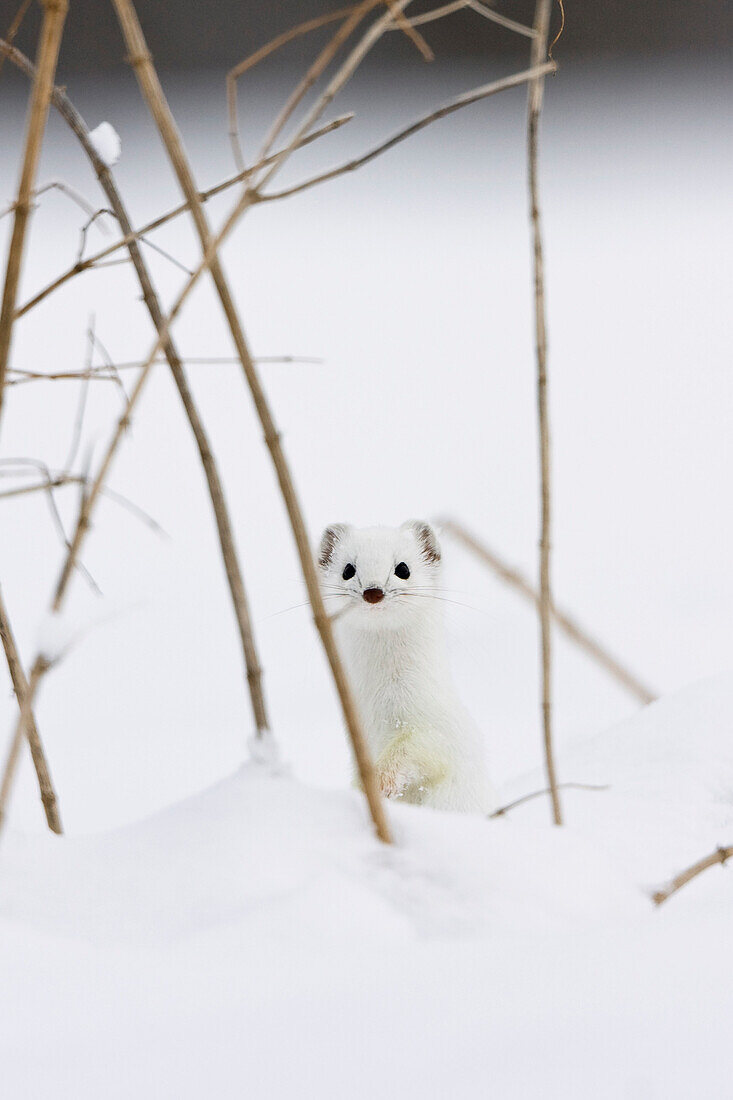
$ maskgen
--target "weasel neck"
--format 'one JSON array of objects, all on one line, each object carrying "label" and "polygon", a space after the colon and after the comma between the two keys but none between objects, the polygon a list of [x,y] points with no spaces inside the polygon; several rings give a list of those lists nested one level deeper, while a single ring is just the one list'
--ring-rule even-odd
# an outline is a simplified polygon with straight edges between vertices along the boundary
[{"label": "weasel neck", "polygon": [[452,691],[442,618],[439,614],[426,614],[415,617],[395,628],[380,630],[344,624],[342,635],[346,663],[359,709],[367,723],[393,727],[419,718],[441,698],[446,699]]}]

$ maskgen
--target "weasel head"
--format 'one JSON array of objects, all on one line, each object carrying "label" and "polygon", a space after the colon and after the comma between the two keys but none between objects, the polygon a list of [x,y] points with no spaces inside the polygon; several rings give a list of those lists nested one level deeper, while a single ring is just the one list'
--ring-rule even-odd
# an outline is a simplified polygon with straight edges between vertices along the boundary
[{"label": "weasel head", "polygon": [[427,522],[409,521],[398,528],[377,527],[358,529],[342,524],[329,526],[323,533],[318,555],[321,582],[327,604],[336,613],[343,612],[348,625],[364,629],[397,629],[416,619],[435,613],[438,605],[435,599],[439,582],[441,552],[435,532]]}]

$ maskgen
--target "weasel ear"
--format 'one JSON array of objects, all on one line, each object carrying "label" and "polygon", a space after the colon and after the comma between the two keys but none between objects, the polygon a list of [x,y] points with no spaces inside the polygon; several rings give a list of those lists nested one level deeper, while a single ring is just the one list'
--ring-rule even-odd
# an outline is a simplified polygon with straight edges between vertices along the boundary
[{"label": "weasel ear", "polygon": [[404,529],[411,530],[415,537],[424,559],[429,564],[438,564],[441,559],[441,551],[437,536],[432,526],[426,522],[412,520],[402,525]]},{"label": "weasel ear", "polygon": [[346,534],[349,529],[348,525],[344,524],[335,524],[326,528],[322,536],[318,553],[318,563],[321,568],[325,569],[330,565],[335,547],[341,538]]}]

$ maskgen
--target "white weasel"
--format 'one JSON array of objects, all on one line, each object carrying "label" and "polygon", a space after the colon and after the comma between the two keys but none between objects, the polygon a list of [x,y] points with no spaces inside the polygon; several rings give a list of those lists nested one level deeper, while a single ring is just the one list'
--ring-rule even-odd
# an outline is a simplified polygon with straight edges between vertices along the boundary
[{"label": "white weasel", "polygon": [[383,795],[444,810],[488,813],[494,806],[493,793],[487,777],[480,733],[456,696],[450,674],[439,588],[441,552],[434,530],[426,523],[411,521],[396,529],[380,527],[356,529],[346,525],[332,525],[323,533],[319,554],[322,587],[330,609],[337,613],[335,627]]}]

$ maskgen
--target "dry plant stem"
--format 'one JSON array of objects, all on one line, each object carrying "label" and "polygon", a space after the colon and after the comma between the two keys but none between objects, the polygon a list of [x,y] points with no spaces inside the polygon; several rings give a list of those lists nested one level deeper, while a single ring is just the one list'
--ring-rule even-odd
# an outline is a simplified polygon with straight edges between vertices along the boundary
[{"label": "dry plant stem", "polygon": [[[51,830],[58,834],[63,833],[56,795],[32,707],[32,695],[22,665],[2,593],[0,588],[0,634],[14,690],[24,721],[17,724],[6,763],[0,794],[0,828],[6,812],[7,801],[18,762],[24,729],[28,740],[39,783],[40,792],[48,825]],[[37,679],[32,688],[34,693]]]},{"label": "dry plant stem", "polygon": [[[221,552],[236,618],[245,664],[245,672],[258,736],[270,729],[262,685],[262,675],[247,598],[222,483],[205,429],[192,395],[181,360],[172,338],[168,335],[163,348],[196,442],[204,471],[215,517]],[[127,246],[142,292],[143,299],[156,330],[161,333],[164,322],[164,316],[122,199],[110,169],[99,156],[91,140],[84,120],[64,93],[54,89],[54,104],[77,138],[89,159],[123,233],[129,240]],[[26,68],[31,64],[24,58]]]},{"label": "dry plant stem", "polygon": [[246,378],[273,462],[291,523],[316,624],[334,677],[364,790],[378,837],[385,842],[392,841],[375,776],[349,686],[340,659],[320,589],[314,558],[293,481],[269,407],[245,339],[235,306],[216,252],[217,242],[213,241],[178,132],[164,96],[131,0],[113,0],[133,66],[191,210]]},{"label": "dry plant stem", "polygon": [[[31,0],[23,0],[12,22],[7,31],[7,42],[12,45],[28,10],[30,6]],[[0,53],[0,72],[1,74],[5,58],[4,53]]]},{"label": "dry plant stem", "polygon": [[279,35],[249,56],[228,72],[226,82],[229,125],[229,135],[235,162],[240,170],[244,170],[244,161],[240,138],[237,111],[237,80],[248,71],[274,52],[290,42],[332,22],[338,21],[350,15],[354,9],[353,5],[304,22]]},{"label": "dry plant stem", "polygon": [[[538,152],[539,129],[545,77],[539,76],[530,81],[528,102],[527,147],[531,223],[533,240],[535,333],[537,368],[537,393],[539,432],[541,507],[539,604],[542,660],[542,710],[546,771],[551,791],[553,818],[556,825],[563,824],[554,759],[552,724],[552,601],[550,572],[551,532],[550,436],[547,385],[547,350],[542,229],[539,203]],[[546,58],[552,0],[537,0],[531,54],[532,68],[538,67]]]},{"label": "dry plant stem", "polygon": [[[246,208],[255,200],[251,193],[245,192],[238,200],[215,239],[211,243],[198,267],[188,279],[166,319],[149,355],[142,367],[125,409],[116,426],[96,475],[83,496],[75,530],[67,550],[51,604],[52,614],[60,612],[83,544],[90,527],[93,510],[104,489],[105,482],[118,448],[128,429],[132,413],[143,390],[151,369],[167,339],[169,330],[201,276],[208,269],[220,246],[232,230]],[[33,663],[28,690],[24,705],[19,716],[15,734],[14,745],[21,739],[37,689],[50,666],[44,654],[38,653]],[[0,785],[7,802],[13,780],[15,764],[12,749]]]},{"label": "dry plant stem", "polygon": [[725,864],[728,860],[733,858],[733,846],[720,847],[673,878],[666,886],[655,892],[651,897],[656,905],[662,905],[667,899],[700,874],[707,869],[717,864]]},{"label": "dry plant stem", "polygon": [[554,62],[548,62],[543,65],[500,79],[461,95],[449,103],[411,124],[367,153],[361,156],[284,190],[261,195],[261,201],[265,202],[283,199],[307,190],[312,187],[363,167],[377,157],[434,122],[445,117],[462,108],[468,106],[499,92],[525,83],[539,75],[543,75],[557,71]]},{"label": "dry plant stem", "polygon": [[454,0],[454,2],[446,4],[438,8],[408,20],[409,25],[413,27],[420,26],[435,21],[460,10],[470,9],[485,18],[519,34],[530,38],[534,37],[534,29],[526,26],[494,11],[476,0]]},{"label": "dry plant stem", "polygon": [[[10,368],[9,373],[12,377],[7,380],[6,385],[14,386],[43,381],[78,381],[88,379],[114,382],[119,385],[118,372],[140,369],[144,363],[140,360],[123,362],[108,362],[79,371],[41,372],[20,368]],[[317,357],[287,356],[255,357],[255,363],[300,364],[322,364],[323,360]],[[240,364],[238,357],[187,357],[181,360],[184,365],[217,365]],[[167,362],[162,358],[157,358],[156,363]]]},{"label": "dry plant stem", "polygon": [[37,69],[33,85],[26,133],[22,167],[16,203],[0,313],[0,415],[2,414],[4,387],[11,343],[18,286],[20,277],[27,226],[32,206],[32,195],[45,128],[67,7],[67,0],[44,0],[44,14],[39,45]]},{"label": "dry plant stem", "polygon": [[[559,609],[552,603],[551,610],[553,621],[562,632],[644,705],[654,702],[657,696],[615,658],[566,612]],[[539,593],[519,571],[501,558],[461,524],[454,520],[439,518],[435,522],[490,568],[500,579],[514,588],[539,609],[540,601]]]},{"label": "dry plant stem", "polygon": [[[492,819],[502,816],[518,806],[536,798],[552,793],[549,787],[525,795],[501,807],[487,816]],[[598,785],[568,782],[559,784],[559,789],[573,789],[593,791],[604,791],[609,789],[608,785]]]}]

